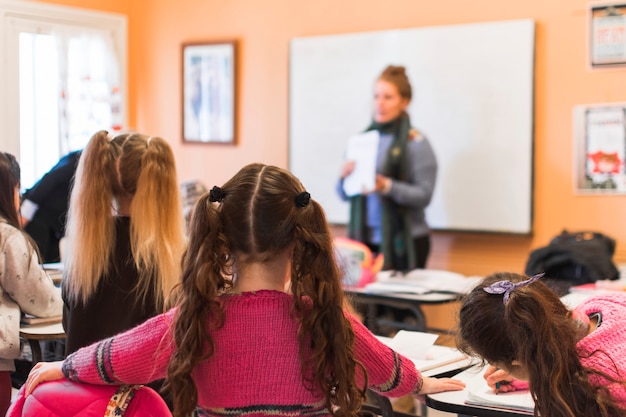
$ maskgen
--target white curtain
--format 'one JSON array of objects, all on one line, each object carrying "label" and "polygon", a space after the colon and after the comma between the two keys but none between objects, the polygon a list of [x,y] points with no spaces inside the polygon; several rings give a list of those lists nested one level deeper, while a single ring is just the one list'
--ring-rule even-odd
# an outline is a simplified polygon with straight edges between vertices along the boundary
[{"label": "white curtain", "polygon": [[125,129],[126,111],[125,105],[127,36],[127,20],[125,16],[33,2],[0,0],[0,56],[5,57],[0,69],[0,149],[17,155],[22,166],[22,186],[29,187],[68,151],[83,147],[95,131],[103,129],[112,131]]},{"label": "white curtain", "polygon": [[62,154],[81,148],[96,131],[104,129],[113,132],[123,129],[124,112],[120,79],[120,72],[112,34],[106,31],[55,31],[54,36],[56,41],[59,59],[59,135]]}]

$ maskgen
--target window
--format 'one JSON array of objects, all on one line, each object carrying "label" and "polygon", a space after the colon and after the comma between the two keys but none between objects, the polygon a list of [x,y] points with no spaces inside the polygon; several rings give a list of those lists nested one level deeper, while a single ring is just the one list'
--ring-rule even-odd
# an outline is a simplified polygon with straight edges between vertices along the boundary
[{"label": "window", "polygon": [[57,162],[60,157],[73,150],[82,148],[94,132],[103,129],[116,132],[126,126],[125,94],[126,90],[126,19],[121,16],[41,4],[0,0],[0,15],[6,36],[0,39],[0,53],[8,58],[0,69],[0,79],[7,80],[0,91],[0,117],[2,133],[0,137],[0,147],[18,156],[22,169],[22,188],[28,188]]}]

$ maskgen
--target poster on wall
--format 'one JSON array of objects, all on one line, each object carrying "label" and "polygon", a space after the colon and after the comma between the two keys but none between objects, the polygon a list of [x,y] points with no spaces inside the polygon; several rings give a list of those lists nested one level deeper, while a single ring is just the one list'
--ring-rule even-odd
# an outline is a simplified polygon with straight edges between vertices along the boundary
[{"label": "poster on wall", "polygon": [[223,42],[208,42],[188,44],[183,44],[182,81],[183,124],[182,135],[184,142],[207,143],[236,144],[236,40]]},{"label": "poster on wall", "polygon": [[626,193],[626,103],[612,104],[588,106],[578,106],[575,111],[576,129],[578,154],[576,158],[576,188],[579,192],[596,193]]},{"label": "poster on wall", "polygon": [[589,53],[591,68],[602,68],[626,65],[626,3],[616,3],[592,4],[590,10],[590,21],[589,25],[590,49]]}]

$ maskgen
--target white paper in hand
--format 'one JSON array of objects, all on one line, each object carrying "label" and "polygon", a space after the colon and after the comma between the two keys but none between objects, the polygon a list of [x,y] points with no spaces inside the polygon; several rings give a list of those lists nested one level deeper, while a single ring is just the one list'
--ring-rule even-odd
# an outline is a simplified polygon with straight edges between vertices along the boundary
[{"label": "white paper in hand", "polygon": [[361,194],[365,191],[372,191],[375,187],[376,168],[379,139],[379,134],[377,130],[374,130],[351,136],[348,140],[346,152],[346,160],[355,162],[354,171],[344,179],[343,184],[344,191],[348,197]]}]

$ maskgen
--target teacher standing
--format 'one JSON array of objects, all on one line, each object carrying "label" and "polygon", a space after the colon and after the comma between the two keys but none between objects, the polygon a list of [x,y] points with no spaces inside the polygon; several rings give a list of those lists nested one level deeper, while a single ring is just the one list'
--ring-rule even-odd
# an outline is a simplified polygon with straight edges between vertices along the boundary
[{"label": "teacher standing", "polygon": [[388,66],[377,79],[374,86],[374,106],[373,121],[365,131],[377,130],[380,136],[377,157],[375,189],[349,198],[343,191],[343,180],[354,170],[355,161],[347,161],[343,168],[340,181],[337,188],[342,198],[350,201],[350,219],[348,231],[349,237],[367,244],[373,252],[384,254],[384,269],[404,271],[419,268],[425,268],[430,250],[430,231],[423,212],[431,200],[437,177],[437,161],[430,143],[422,133],[412,127],[406,110],[412,98],[411,86],[404,66]]}]

